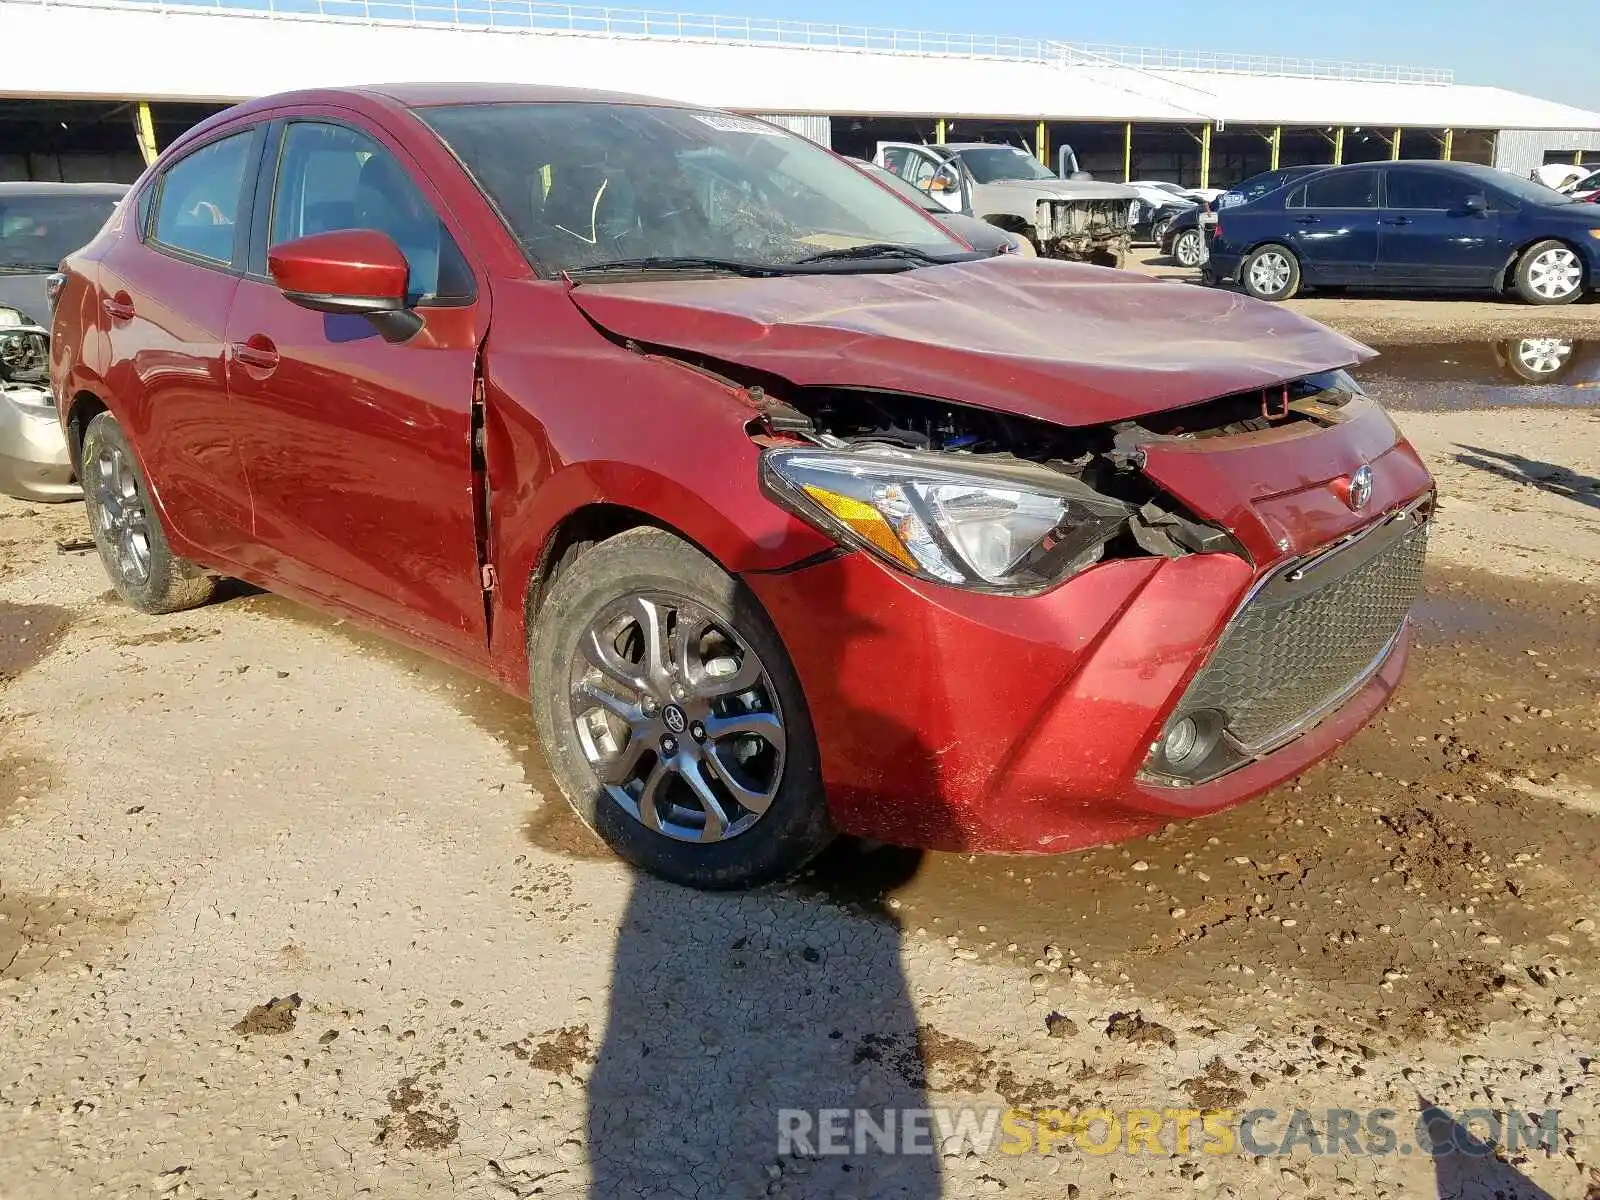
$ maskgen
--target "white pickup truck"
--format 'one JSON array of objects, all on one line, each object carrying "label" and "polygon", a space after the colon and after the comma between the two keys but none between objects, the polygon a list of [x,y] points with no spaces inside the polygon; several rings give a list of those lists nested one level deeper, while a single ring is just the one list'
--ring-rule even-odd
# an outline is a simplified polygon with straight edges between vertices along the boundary
[{"label": "white pickup truck", "polygon": [[1015,146],[991,143],[956,143],[932,145],[886,142],[877,145],[874,162],[927,193],[950,211],[973,216],[1028,238],[1040,256],[1121,267],[1128,256],[1134,207],[1140,201],[1137,191],[1119,184],[1058,177],[1025,150]]}]

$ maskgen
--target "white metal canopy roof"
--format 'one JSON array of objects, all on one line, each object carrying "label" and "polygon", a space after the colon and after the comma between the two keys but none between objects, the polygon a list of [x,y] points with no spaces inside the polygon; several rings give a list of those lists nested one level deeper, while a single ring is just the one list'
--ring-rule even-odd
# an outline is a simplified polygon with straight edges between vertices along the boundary
[{"label": "white metal canopy roof", "polygon": [[1600,131],[1600,114],[1496,88],[1455,84],[1447,72],[1413,68],[1090,46],[1067,43],[574,7],[524,0],[385,0],[115,0],[0,0],[0,45],[72,47],[65,53],[11,55],[0,81],[0,95],[230,101],[295,88],[367,83],[377,78],[438,82],[482,80],[612,88],[752,112],[1169,122]]}]

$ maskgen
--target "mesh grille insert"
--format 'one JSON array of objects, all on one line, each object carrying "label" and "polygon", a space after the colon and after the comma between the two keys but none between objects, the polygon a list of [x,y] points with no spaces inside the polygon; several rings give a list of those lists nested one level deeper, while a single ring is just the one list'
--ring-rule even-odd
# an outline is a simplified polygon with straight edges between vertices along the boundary
[{"label": "mesh grille insert", "polygon": [[1389,543],[1373,554],[1359,541],[1307,569],[1303,579],[1296,579],[1294,567],[1285,568],[1256,593],[1229,624],[1210,659],[1191,683],[1178,710],[1217,709],[1226,714],[1228,731],[1248,752],[1260,751],[1347,694],[1378,666],[1377,659],[1399,631],[1421,587],[1427,536],[1426,525],[1408,524],[1397,537],[1378,530],[1369,536]]}]

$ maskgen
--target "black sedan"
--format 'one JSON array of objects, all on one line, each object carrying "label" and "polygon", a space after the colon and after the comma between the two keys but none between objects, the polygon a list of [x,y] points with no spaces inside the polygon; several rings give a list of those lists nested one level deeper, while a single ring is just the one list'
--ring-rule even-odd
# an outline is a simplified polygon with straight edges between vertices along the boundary
[{"label": "black sedan", "polygon": [[1248,294],[1266,300],[1286,300],[1305,285],[1512,291],[1529,304],[1565,304],[1600,286],[1600,210],[1509,174],[1473,164],[1403,161],[1333,167],[1251,202],[1221,211],[1212,237],[1209,270],[1218,279],[1239,282]]}]

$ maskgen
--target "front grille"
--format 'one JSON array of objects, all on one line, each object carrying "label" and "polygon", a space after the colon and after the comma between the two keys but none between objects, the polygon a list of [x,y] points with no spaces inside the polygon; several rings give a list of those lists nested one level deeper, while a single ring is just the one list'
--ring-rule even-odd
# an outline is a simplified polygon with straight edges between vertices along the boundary
[{"label": "front grille", "polygon": [[1229,624],[1210,659],[1189,686],[1177,711],[1214,710],[1224,713],[1227,733],[1248,754],[1265,750],[1341,700],[1375,671],[1400,630],[1421,585],[1427,538],[1426,525],[1404,516],[1393,518],[1347,546],[1322,557],[1282,568],[1257,590]]}]

